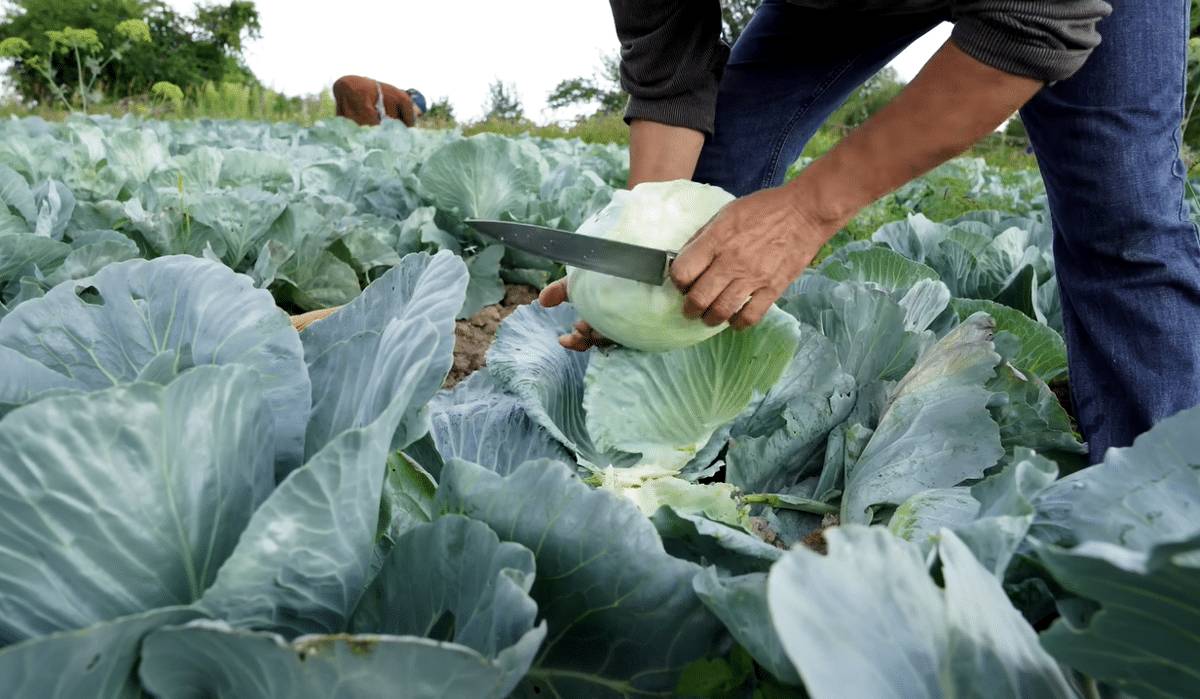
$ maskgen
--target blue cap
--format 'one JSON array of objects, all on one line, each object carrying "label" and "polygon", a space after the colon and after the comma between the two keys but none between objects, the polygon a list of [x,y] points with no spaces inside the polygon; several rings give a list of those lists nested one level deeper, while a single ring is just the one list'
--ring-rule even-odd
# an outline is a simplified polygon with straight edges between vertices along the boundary
[{"label": "blue cap", "polygon": [[426,104],[426,100],[424,96],[419,90],[409,88],[411,89],[406,90],[415,106],[421,110],[421,112],[425,112],[427,108]]}]

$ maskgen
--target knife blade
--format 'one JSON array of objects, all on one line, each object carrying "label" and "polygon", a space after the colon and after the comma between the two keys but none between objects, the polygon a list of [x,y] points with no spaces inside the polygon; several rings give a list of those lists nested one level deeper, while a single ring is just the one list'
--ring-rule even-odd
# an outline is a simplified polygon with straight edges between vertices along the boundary
[{"label": "knife blade", "polygon": [[505,221],[474,219],[466,219],[465,223],[481,233],[510,247],[579,268],[659,286],[665,281],[670,264],[676,256],[676,252],[652,248],[559,230],[542,226]]}]

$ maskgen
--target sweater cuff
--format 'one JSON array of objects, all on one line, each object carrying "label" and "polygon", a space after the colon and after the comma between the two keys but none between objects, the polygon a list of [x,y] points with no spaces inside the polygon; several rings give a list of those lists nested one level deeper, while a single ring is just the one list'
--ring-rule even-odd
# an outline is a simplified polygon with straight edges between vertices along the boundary
[{"label": "sweater cuff", "polygon": [[1031,45],[1016,42],[1011,32],[998,29],[977,18],[963,18],[956,22],[951,37],[956,46],[973,58],[991,67],[1011,74],[1051,83],[1067,79],[1082,67],[1093,50],[1089,48],[1077,49]]},{"label": "sweater cuff", "polygon": [[702,132],[707,137],[711,137],[714,129],[717,88],[717,81],[693,92],[661,98],[641,98],[631,95],[623,118],[628,123],[635,119],[640,119],[673,126],[683,127]]}]

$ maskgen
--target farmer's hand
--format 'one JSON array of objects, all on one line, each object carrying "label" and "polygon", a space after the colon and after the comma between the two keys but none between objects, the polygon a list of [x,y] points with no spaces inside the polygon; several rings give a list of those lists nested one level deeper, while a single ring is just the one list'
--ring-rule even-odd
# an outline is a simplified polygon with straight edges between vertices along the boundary
[{"label": "farmer's hand", "polygon": [[824,221],[798,205],[795,190],[784,187],[761,191],[731,202],[718,212],[684,247],[670,269],[671,279],[686,297],[683,309],[685,316],[702,319],[707,325],[714,326],[729,321],[734,328],[747,328],[757,323],[786,289],[808,266],[824,244],[837,230],[836,224]]},{"label": "farmer's hand", "polygon": [[[560,336],[559,341],[560,345],[571,350],[583,352],[594,346],[603,346],[611,343],[593,330],[586,322],[579,321],[574,324],[574,329],[572,333]],[[547,286],[540,292],[538,300],[543,307],[553,307],[568,301],[567,280],[563,278]]]}]

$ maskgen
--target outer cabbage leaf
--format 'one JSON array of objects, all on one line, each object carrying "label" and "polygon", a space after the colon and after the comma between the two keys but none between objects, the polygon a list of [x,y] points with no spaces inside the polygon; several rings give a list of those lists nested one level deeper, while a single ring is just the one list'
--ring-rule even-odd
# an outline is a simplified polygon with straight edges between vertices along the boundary
[{"label": "outer cabbage leaf", "polygon": [[[402,262],[368,287],[359,298],[304,331],[301,337],[312,385],[313,408],[309,417],[306,450],[311,456],[344,430],[367,425],[379,417],[400,391],[411,390],[410,407],[392,445],[402,449],[429,429],[423,409],[443,382],[453,362],[454,318],[462,303],[468,277],[463,262],[456,256],[445,252],[432,256],[421,253],[406,256]],[[408,374],[398,370],[417,348],[431,357],[423,374],[412,379],[417,383],[409,388],[402,383]],[[420,322],[430,323],[437,332],[434,339],[411,335]],[[418,345],[419,337],[430,341],[428,345]]]},{"label": "outer cabbage leaf", "polygon": [[830,554],[824,556],[796,547],[773,568],[767,583],[768,604],[777,634],[812,697],[900,697],[1074,697],[1073,693],[1057,663],[1039,646],[1035,632],[1008,600],[999,582],[990,575],[951,531],[942,531],[939,549],[946,586],[940,590],[929,576],[917,547],[896,538],[883,529],[846,526],[826,531]]},{"label": "outer cabbage leaf", "polygon": [[61,183],[54,180],[48,180],[41,183],[33,192],[38,209],[32,232],[36,235],[61,240],[71,220],[76,204],[75,198],[71,190]]},{"label": "outer cabbage leaf", "polygon": [[155,255],[185,254],[198,256],[215,241],[208,237],[210,230],[199,226],[192,228],[187,219],[187,198],[180,193],[155,190],[144,186],[137,195],[123,202],[108,200],[100,202],[95,206],[102,218],[95,224],[107,227],[118,227],[132,238],[138,241],[139,245]]},{"label": "outer cabbage leaf", "polygon": [[[164,353],[175,355],[195,365],[243,364],[259,372],[263,393],[274,415],[276,460],[283,466],[297,466],[302,458],[305,424],[309,414],[310,388],[299,338],[268,292],[253,288],[250,280],[220,265],[184,255],[151,260],[131,260],[106,267],[95,276],[57,286],[40,299],[28,301],[0,320],[0,345],[20,353],[68,379],[72,388],[91,390],[135,381],[152,361],[161,361]],[[22,376],[9,374],[4,384],[15,393],[0,396],[0,404],[27,400],[32,392],[28,384],[22,389]]]},{"label": "outer cabbage leaf", "polygon": [[880,380],[897,380],[907,372],[928,342],[924,334],[905,331],[907,311],[887,292],[862,282],[818,283],[810,275],[808,289],[803,284],[789,292],[779,304],[782,308],[802,322],[816,328],[834,344],[843,372],[854,376],[857,385],[861,388]]},{"label": "outer cabbage leaf", "polygon": [[9,166],[0,164],[0,203],[8,210],[22,219],[27,228],[28,232],[32,232],[32,228],[36,222],[38,212],[33,192],[27,180],[20,174]]},{"label": "outer cabbage leaf", "polygon": [[95,230],[73,236],[71,242],[72,249],[60,265],[46,276],[46,283],[52,286],[65,281],[82,278],[96,274],[104,267],[110,264],[135,258],[141,255],[135,242],[121,234],[110,230]]},{"label": "outer cabbage leaf", "polygon": [[641,463],[677,471],[688,463],[718,429],[738,416],[756,395],[763,395],[776,383],[794,356],[800,337],[799,325],[788,314],[773,308],[759,324],[747,331],[722,333],[701,343],[669,352],[650,353],[619,349],[595,354],[587,370],[583,405],[589,433],[599,449],[641,454]]},{"label": "outer cabbage leaf", "polygon": [[[393,320],[384,333],[388,372],[397,378],[396,386],[381,414],[364,428],[347,430],[336,436],[301,468],[291,473],[255,512],[231,555],[223,564],[216,579],[200,601],[200,606],[214,616],[239,626],[273,630],[291,635],[341,631],[365,586],[380,512],[380,501],[388,455],[397,426],[412,406],[432,358],[426,351],[437,343],[438,331],[424,318],[406,322]],[[387,336],[397,331],[405,335],[405,345],[397,347],[387,342]]]},{"label": "outer cabbage leaf", "polygon": [[169,153],[156,132],[150,129],[136,128],[137,129],[118,130],[107,135],[105,142],[107,165],[127,187],[133,188],[139,184],[150,181],[154,171],[168,162]]},{"label": "outer cabbage leaf", "polygon": [[286,260],[279,266],[276,276],[282,287],[275,292],[303,310],[310,310],[333,307],[348,303],[360,293],[358,278],[353,267],[340,259],[329,250],[341,234],[335,227],[336,216],[323,210],[322,202],[310,199],[293,203],[278,217],[268,233],[268,242],[274,241],[290,254],[280,256]]},{"label": "outer cabbage leaf", "polygon": [[[398,538],[373,583],[366,589],[348,626],[358,635],[303,636],[290,645],[270,634],[238,632],[223,625],[199,624],[162,631],[147,641],[141,676],[149,689],[170,694],[182,686],[209,695],[239,697],[322,697],[353,690],[355,696],[384,696],[402,686],[404,695],[506,697],[527,671],[545,635],[545,625],[534,627],[538,608],[528,594],[534,578],[533,554],[519,544],[502,543],[486,525],[455,515],[411,529]],[[385,438],[375,440],[386,449],[386,430],[377,430]]]},{"label": "outer cabbage leaf", "polygon": [[6,235],[0,234],[0,290],[5,285],[35,270],[45,273],[53,272],[71,252],[70,246],[59,241],[46,237],[18,233]]},{"label": "outer cabbage leaf", "polygon": [[224,187],[235,187],[245,185],[252,185],[276,191],[281,187],[291,186],[295,181],[291,165],[285,156],[246,148],[230,148],[222,151],[219,175],[219,184]]},{"label": "outer cabbage leaf", "polygon": [[681,668],[705,654],[721,629],[718,622],[707,613],[689,585],[700,567],[667,555],[653,526],[632,503],[613,494],[590,489],[564,464],[547,461],[529,462],[505,478],[467,462],[451,461],[446,465],[437,497],[441,511],[464,514],[488,524],[504,540],[523,544],[533,550],[539,574],[531,592],[550,628],[547,642],[532,668],[525,687],[564,696],[610,696],[671,691]]},{"label": "outer cabbage leaf", "polygon": [[997,333],[1009,332],[1019,340],[1021,349],[1020,353],[1007,359],[1022,372],[1031,373],[1048,382],[1065,375],[1067,370],[1066,346],[1061,336],[1052,329],[1011,308],[989,301],[966,299],[954,299],[951,305],[963,319],[980,311],[988,313],[996,322]]},{"label": "outer cabbage leaf", "polygon": [[371,572],[368,578],[372,579],[381,567],[385,558],[401,535],[419,525],[433,520],[434,512],[433,500],[437,485],[432,475],[404,452],[395,452],[388,458],[387,473],[380,498],[379,517],[371,563]]},{"label": "outer cabbage leaf", "polygon": [[772,564],[783,555],[783,550],[766,543],[758,537],[742,529],[709,519],[701,514],[681,512],[669,505],[661,507],[650,517],[662,539],[666,551],[674,557],[705,564],[711,564],[735,573],[766,572]]},{"label": "outer cabbage leaf", "polygon": [[239,269],[246,256],[261,247],[272,225],[287,207],[287,199],[283,196],[269,193],[257,188],[245,187],[233,190],[216,190],[205,193],[196,198],[189,211],[196,222],[209,227],[224,244],[223,261],[231,267]]},{"label": "outer cabbage leaf", "polygon": [[470,277],[463,305],[457,315],[458,318],[469,318],[487,306],[500,302],[504,297],[505,289],[500,277],[500,265],[506,249],[501,245],[491,245],[465,260]]},{"label": "outer cabbage leaf", "polygon": [[[237,630],[221,623],[195,622],[186,626],[159,630],[146,639],[139,675],[148,692],[160,696],[218,697],[222,699],[326,699],[335,695],[384,699],[396,696],[397,688],[403,688],[403,696],[418,699],[439,699],[443,697],[502,697],[504,673],[494,669],[471,648],[419,638],[366,635],[301,636],[290,643],[275,634]],[[190,693],[179,694],[184,687]]]},{"label": "outer cabbage leaf", "polygon": [[156,174],[154,183],[158,186],[170,186],[181,187],[186,191],[198,192],[214,189],[220,186],[219,180],[225,151],[211,146],[201,146],[182,154],[173,156]]},{"label": "outer cabbage leaf", "polygon": [[419,169],[418,176],[423,194],[440,210],[453,213],[460,218],[499,219],[503,213],[523,214],[547,174],[547,166],[537,149],[530,144],[494,134],[479,134],[468,138],[449,142],[432,152]]},{"label": "outer cabbage leaf", "polygon": [[546,632],[544,624],[535,628],[538,607],[529,594],[535,578],[533,553],[519,544],[503,542],[485,524],[455,515],[449,515],[417,527],[400,537],[378,576],[364,594],[350,625],[353,632],[425,637],[471,648],[504,676],[499,696],[507,695],[527,671]]},{"label": "outer cabbage leaf", "polygon": [[909,332],[919,332],[929,329],[945,316],[944,312],[950,306],[951,298],[950,290],[940,281],[921,279],[905,292],[898,302],[905,310],[905,330]]},{"label": "outer cabbage leaf", "polygon": [[576,318],[574,309],[566,304],[548,310],[535,303],[518,309],[502,323],[486,358],[491,375],[502,389],[516,396],[526,414],[552,436],[573,452],[581,462],[601,467],[611,464],[627,465],[636,461],[636,455],[607,453],[595,446],[585,423],[584,400],[584,376],[595,352],[580,353],[564,350],[556,339],[570,330]]},{"label": "outer cabbage leaf", "polygon": [[1200,534],[1178,542],[1156,544],[1146,551],[1135,551],[1106,542],[1090,541],[1068,550],[1052,546],[1037,547],[1037,555],[1056,580],[1070,591],[1099,603],[1100,609],[1077,625],[1064,616],[1042,636],[1043,646],[1059,661],[1135,697],[1182,697],[1192,695],[1200,679],[1196,658],[1200,656]]},{"label": "outer cabbage leaf", "polygon": [[1148,432],[1137,438],[1131,447],[1108,450],[1103,463],[1072,474],[1056,482],[1036,498],[1037,513],[1031,534],[1044,542],[1068,546],[1091,540],[1101,541],[1144,552],[1159,543],[1181,540],[1200,531],[1200,464],[1194,456],[1200,448],[1200,408],[1193,408],[1162,421]]},{"label": "outer cabbage leaf", "polygon": [[872,236],[873,241],[887,246],[908,259],[924,263],[928,254],[937,248],[948,232],[948,227],[930,220],[922,214],[911,214],[905,220],[892,222],[881,227]]},{"label": "outer cabbage leaf", "polygon": [[915,543],[925,552],[935,547],[937,534],[945,528],[954,530],[976,520],[979,514],[980,502],[972,495],[969,487],[959,486],[947,488],[938,488],[921,491],[908,498],[894,512],[887,525],[888,530],[899,538]]},{"label": "outer cabbage leaf", "polygon": [[457,385],[453,390],[440,393],[430,404],[431,436],[443,460],[455,458],[481,465],[502,475],[508,474],[527,461],[543,458],[567,461],[571,458],[568,451],[543,428],[529,418],[516,397],[498,390],[484,369],[472,375],[468,380]]},{"label": "outer cabbage leaf", "polygon": [[907,540],[915,542],[926,552],[935,547],[937,534],[943,528],[952,530],[972,551],[978,560],[999,579],[1003,580],[1013,555],[1024,541],[1035,514],[1034,499],[1055,481],[1058,472],[1055,464],[1027,450],[1019,449],[1011,463],[998,473],[968,488],[962,487],[924,491],[913,496],[898,508],[888,525],[890,531]]},{"label": "outer cabbage leaf", "polygon": [[841,518],[842,522],[869,523],[880,504],[896,506],[924,489],[955,486],[967,479],[981,476],[1003,456],[998,427],[986,409],[992,394],[984,388],[1000,358],[992,349],[993,324],[988,316],[977,313],[929,349],[898,385],[893,397],[856,463],[847,473]]},{"label": "outer cabbage leaf", "polygon": [[18,407],[54,390],[70,391],[74,385],[69,377],[60,374],[44,366],[40,363],[12,349],[0,345],[0,367],[5,368],[0,374],[0,417],[11,408]]},{"label": "outer cabbage leaf", "polygon": [[767,574],[762,572],[724,578],[712,567],[698,574],[693,582],[694,589],[709,610],[718,617],[741,646],[747,650],[756,661],[782,683],[793,686],[801,686],[802,682],[795,666],[787,655],[773,625],[767,597]]},{"label": "outer cabbage leaf", "polygon": [[189,604],[200,597],[232,550],[252,513],[272,487],[271,417],[253,372],[243,367],[196,367],[165,387],[142,383],[87,394],[47,398],[14,411],[0,421],[0,480],[7,484],[0,495],[0,641],[12,642],[52,632],[83,627],[162,606]]},{"label": "outer cabbage leaf", "polygon": [[1058,398],[1048,386],[1035,375],[1025,375],[1006,362],[997,367],[997,376],[988,385],[989,390],[1004,394],[1005,400],[994,400],[990,410],[1000,429],[1001,439],[1007,453],[1020,448],[1034,449],[1066,466],[1076,463],[1082,468],[1087,452],[1086,446],[1078,441],[1069,417]]},{"label": "outer cabbage leaf", "polygon": [[815,330],[802,325],[800,342],[787,369],[770,390],[738,418],[731,429],[732,441],[726,455],[726,480],[747,492],[775,491],[788,487],[799,479],[806,464],[821,448],[830,430],[847,419],[857,396],[853,377],[843,373],[833,344]]},{"label": "outer cabbage leaf", "polygon": [[820,274],[837,281],[860,281],[874,283],[891,292],[904,293],[922,280],[938,281],[937,273],[931,268],[884,247],[877,246],[859,250],[852,250],[840,255],[836,253],[818,268]]},{"label": "outer cabbage leaf", "polygon": [[400,252],[435,251],[446,249],[461,255],[461,245],[453,235],[439,227],[436,220],[437,210],[433,207],[420,207],[412,212],[402,223],[397,233],[394,245]]},{"label": "outer cabbage leaf", "polygon": [[1016,454],[1015,460],[998,473],[972,486],[971,495],[982,504],[976,520],[956,529],[956,533],[972,551],[977,559],[999,579],[1003,580],[1013,556],[1024,541],[1035,516],[1034,499],[1055,481],[1059,471],[1054,463],[1022,448]]},{"label": "outer cabbage leaf", "polygon": [[136,677],[135,669],[140,658],[142,640],[148,633],[160,627],[186,623],[200,615],[196,610],[182,607],[167,607],[140,614],[124,617],[78,630],[59,632],[0,649],[0,684],[11,697],[36,697],[40,699],[73,699],[90,696],[118,699],[141,699],[144,695]]}]

